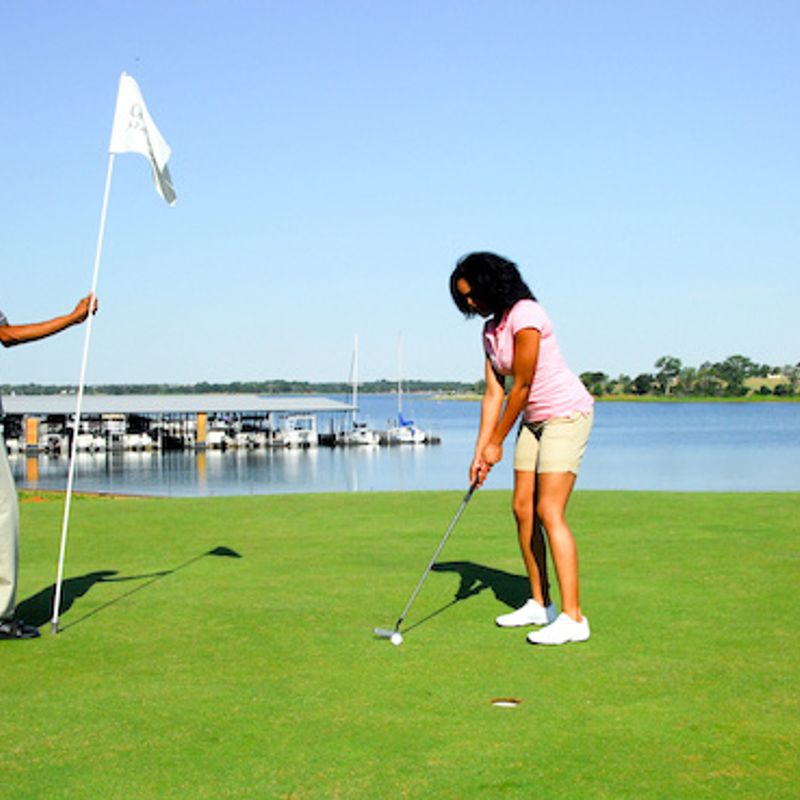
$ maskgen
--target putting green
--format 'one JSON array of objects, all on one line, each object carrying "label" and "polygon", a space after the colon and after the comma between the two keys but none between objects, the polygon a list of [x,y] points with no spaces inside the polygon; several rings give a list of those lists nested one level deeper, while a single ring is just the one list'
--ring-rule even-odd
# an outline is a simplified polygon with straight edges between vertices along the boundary
[{"label": "putting green", "polygon": [[[594,633],[589,643],[546,649],[525,645],[525,631],[495,629],[492,618],[525,598],[525,587],[505,492],[481,491],[473,498],[405,621],[402,647],[372,636],[374,627],[392,627],[464,495],[454,492],[281,496],[177,500],[75,498],[66,565],[61,633],[29,642],[0,642],[6,747],[2,786],[8,798],[495,798],[787,798],[796,796],[799,656],[795,627],[800,543],[796,494],[694,494],[577,492],[569,516],[580,547],[583,604]],[[63,499],[26,497],[22,501],[21,616],[42,625],[49,617]]]}]

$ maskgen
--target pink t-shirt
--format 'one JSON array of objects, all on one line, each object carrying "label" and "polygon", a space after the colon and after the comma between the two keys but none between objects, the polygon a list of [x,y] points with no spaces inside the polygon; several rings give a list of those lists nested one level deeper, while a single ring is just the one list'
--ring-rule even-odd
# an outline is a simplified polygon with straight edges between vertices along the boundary
[{"label": "pink t-shirt", "polygon": [[529,328],[537,329],[541,333],[538,360],[524,416],[527,422],[537,422],[558,417],[566,417],[577,412],[588,413],[592,410],[594,400],[581,381],[569,368],[563,358],[554,333],[551,321],[543,307],[535,301],[524,298],[513,305],[496,325],[492,319],[484,325],[484,345],[486,353],[496,371],[505,376],[513,374],[514,336],[518,331]]}]

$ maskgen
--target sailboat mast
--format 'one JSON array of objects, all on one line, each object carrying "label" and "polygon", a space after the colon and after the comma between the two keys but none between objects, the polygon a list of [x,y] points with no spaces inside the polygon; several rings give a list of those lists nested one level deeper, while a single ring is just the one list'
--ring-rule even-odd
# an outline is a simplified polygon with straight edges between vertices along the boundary
[{"label": "sailboat mast", "polygon": [[402,333],[398,337],[397,363],[398,367],[397,394],[398,402],[398,425],[402,412],[402,357],[401,359],[402,351]]},{"label": "sailboat mast", "polygon": [[355,426],[357,415],[358,391],[358,336],[355,334],[354,341],[353,363],[352,372],[352,403],[353,407],[352,414],[353,426]]}]

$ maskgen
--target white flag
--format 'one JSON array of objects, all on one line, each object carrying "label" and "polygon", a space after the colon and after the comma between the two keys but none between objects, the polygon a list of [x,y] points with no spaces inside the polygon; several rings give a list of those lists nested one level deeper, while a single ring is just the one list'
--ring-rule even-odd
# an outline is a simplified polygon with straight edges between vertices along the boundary
[{"label": "white flag", "polygon": [[171,207],[175,204],[176,195],[167,164],[171,154],[171,149],[160,133],[148,111],[137,83],[131,76],[123,72],[120,79],[115,113],[109,149],[110,153],[136,152],[147,157],[151,165],[156,190]]}]

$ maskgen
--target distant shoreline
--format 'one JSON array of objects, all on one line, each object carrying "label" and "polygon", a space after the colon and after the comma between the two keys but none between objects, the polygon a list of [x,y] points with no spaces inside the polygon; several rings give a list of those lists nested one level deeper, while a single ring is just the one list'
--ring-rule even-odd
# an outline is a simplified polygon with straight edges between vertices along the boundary
[{"label": "distant shoreline", "polygon": [[[699,396],[669,396],[609,395],[594,398],[597,403],[609,402],[613,403],[624,402],[647,403],[783,403],[800,403],[800,396],[771,396],[753,395],[741,397]],[[433,399],[439,401],[471,401],[478,402],[482,399],[482,395],[475,393],[459,393],[455,394],[438,394],[432,395]]]},{"label": "distant shoreline", "polygon": [[800,396],[751,395],[740,397],[698,396],[659,396],[613,395],[595,398],[596,402],[610,402],[679,403],[793,403],[800,402]]}]

